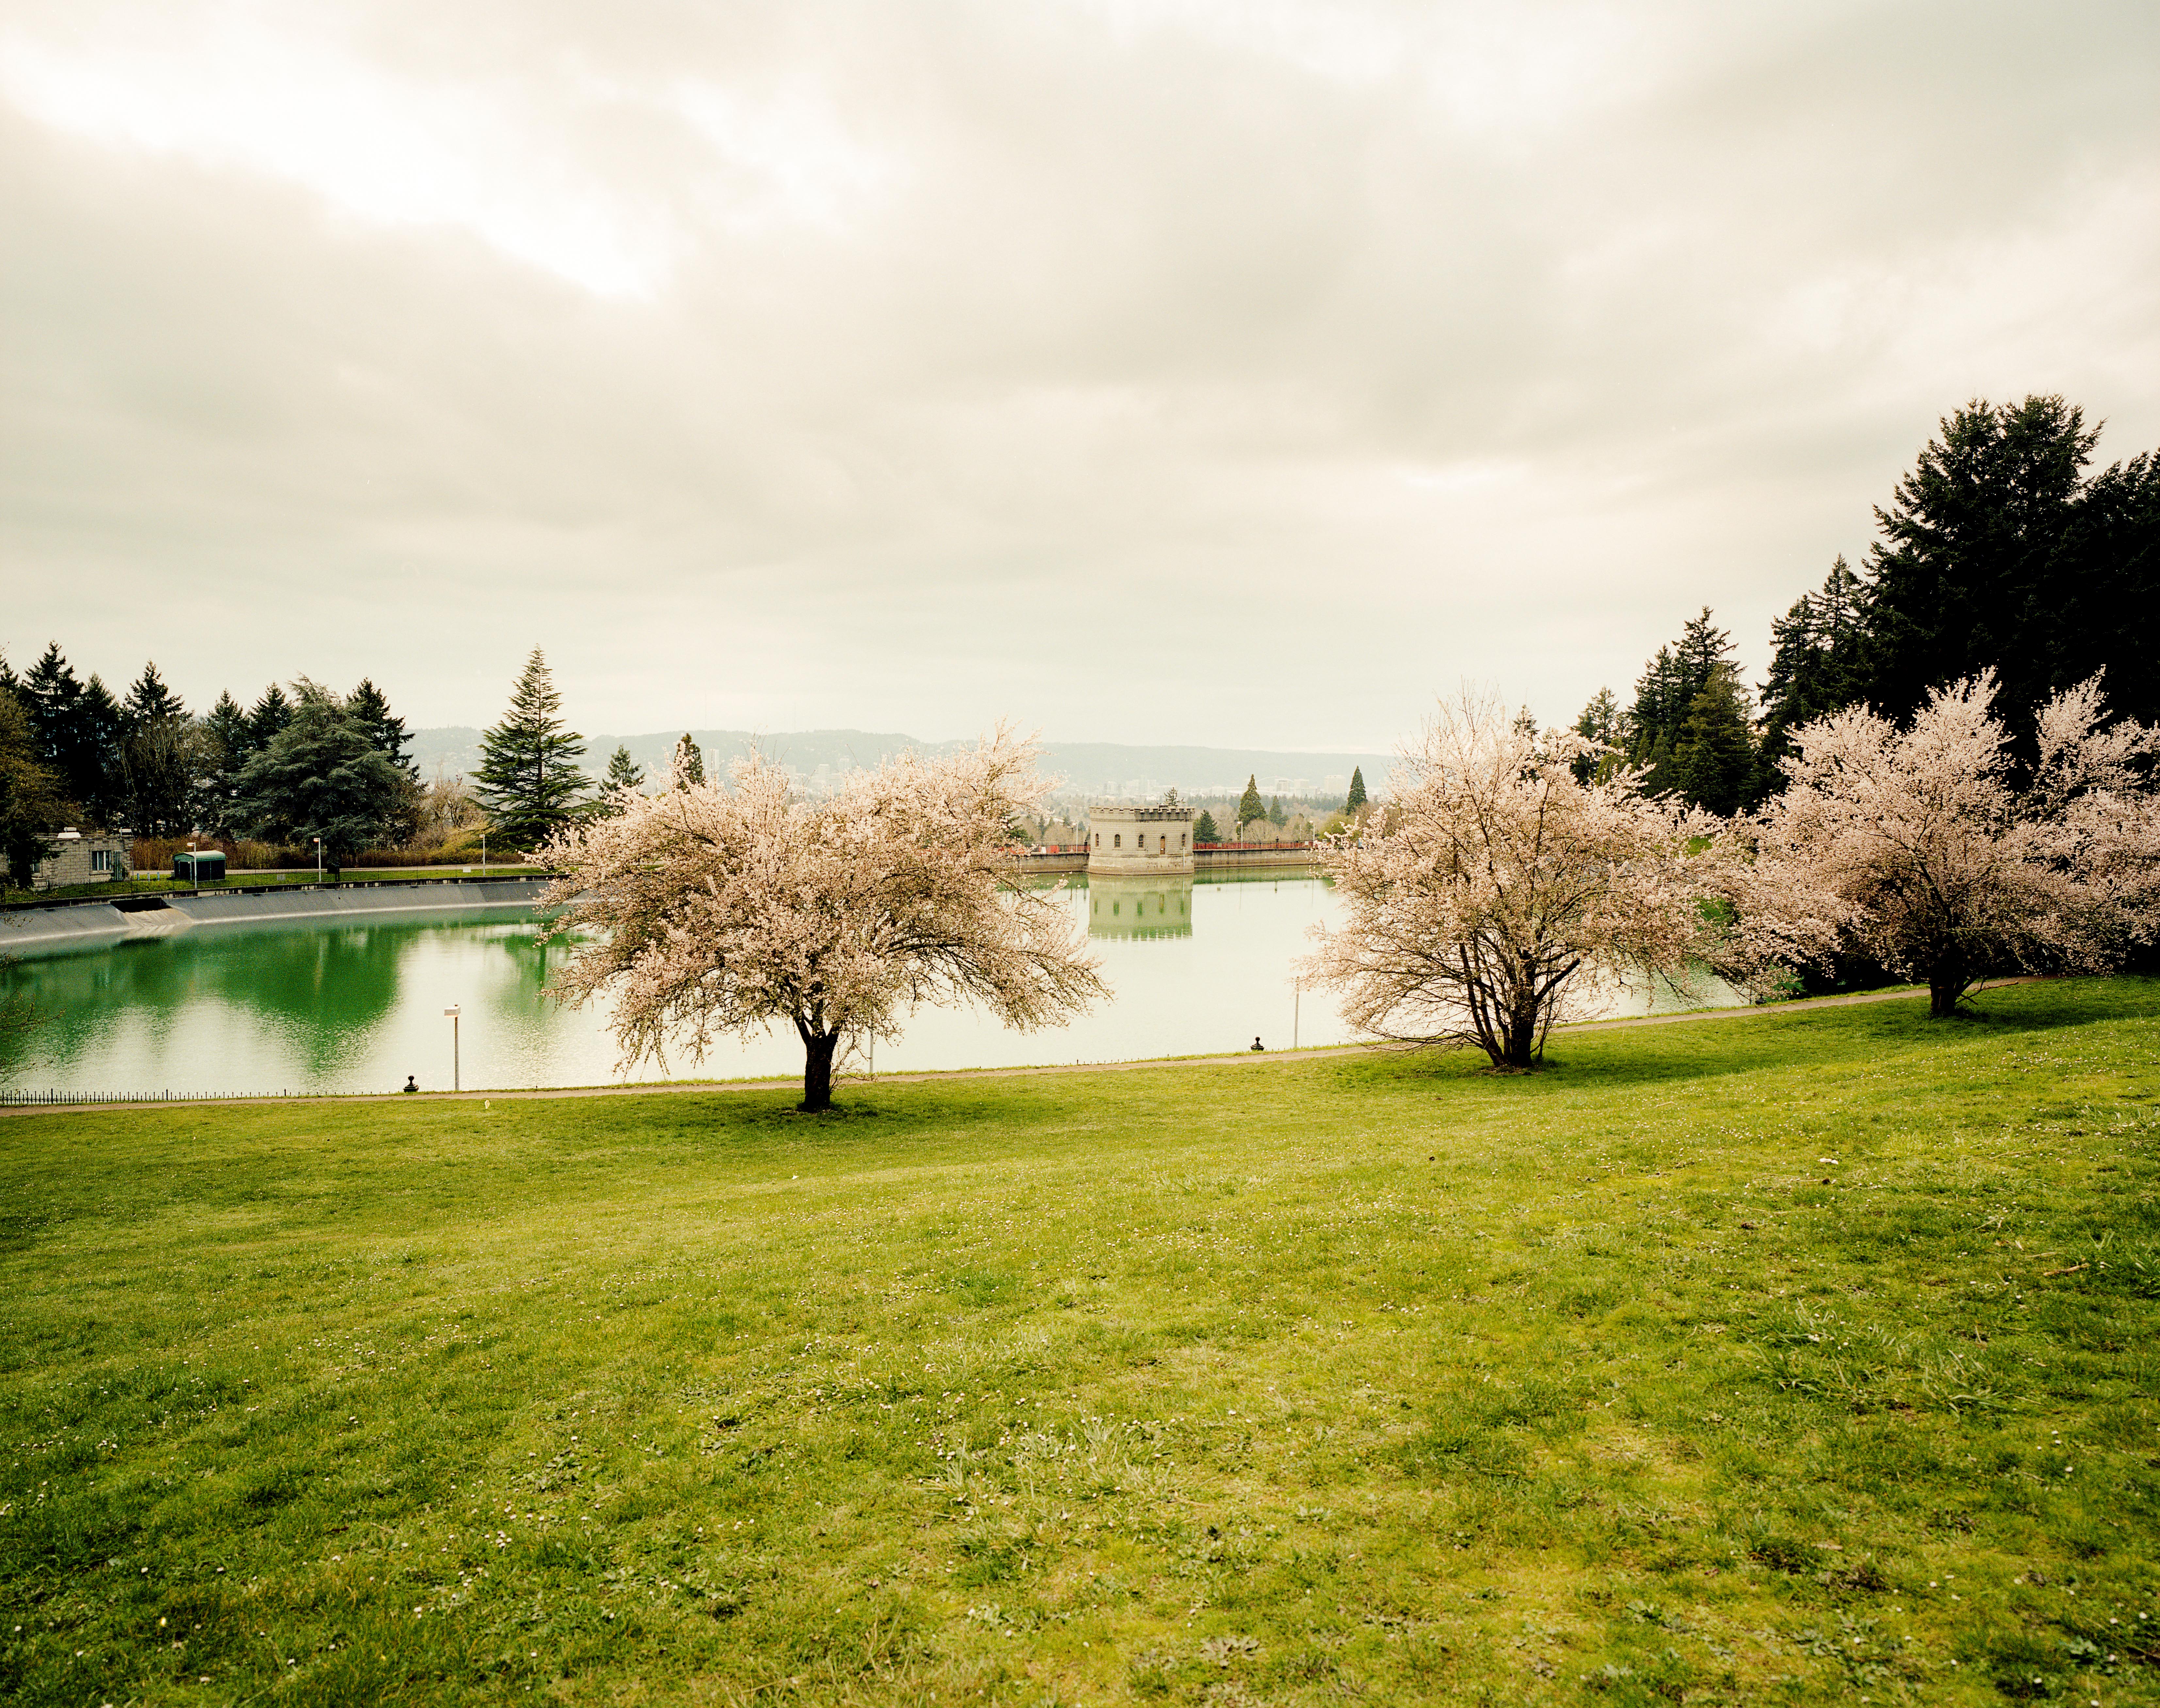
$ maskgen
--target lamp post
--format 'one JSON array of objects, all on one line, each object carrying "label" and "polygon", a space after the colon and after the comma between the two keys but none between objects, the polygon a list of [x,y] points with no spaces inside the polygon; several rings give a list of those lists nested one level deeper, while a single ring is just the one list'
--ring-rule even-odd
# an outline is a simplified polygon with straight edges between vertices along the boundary
[{"label": "lamp post", "polygon": [[313,838],[318,856],[318,882],[319,885],[324,881],[323,848],[321,837],[317,836]]},{"label": "lamp post", "polygon": [[460,1055],[460,1006],[454,1005],[445,1009],[443,1014],[453,1020],[453,1044],[454,1093],[461,1090],[461,1080]]}]

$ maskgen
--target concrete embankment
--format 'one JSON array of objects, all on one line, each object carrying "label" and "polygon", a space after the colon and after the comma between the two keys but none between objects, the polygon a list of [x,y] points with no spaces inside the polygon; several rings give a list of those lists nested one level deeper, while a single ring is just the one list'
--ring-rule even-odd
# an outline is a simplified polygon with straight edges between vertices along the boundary
[{"label": "concrete embankment", "polygon": [[535,906],[546,880],[491,880],[292,887],[236,892],[208,891],[126,896],[111,903],[93,901],[12,911],[0,918],[0,954],[30,958],[106,949],[122,943],[159,939],[198,930],[264,926],[363,924],[407,918],[484,917]]}]

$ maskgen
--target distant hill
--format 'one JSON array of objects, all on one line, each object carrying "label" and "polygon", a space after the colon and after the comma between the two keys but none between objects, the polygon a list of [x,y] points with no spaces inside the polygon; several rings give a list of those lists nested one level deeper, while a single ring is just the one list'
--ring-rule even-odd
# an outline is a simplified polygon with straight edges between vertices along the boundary
[{"label": "distant hill", "polygon": [[[1383,788],[1392,760],[1383,754],[1229,750],[1192,746],[1050,742],[1043,745],[1045,768],[1066,779],[1066,792],[1088,798],[1152,799],[1171,787],[1192,795],[1237,793],[1253,776],[1264,793],[1321,798],[1345,793],[1352,769],[1362,766],[1368,792]],[[966,741],[927,742],[906,735],[835,729],[754,735],[742,731],[695,730],[690,732],[705,755],[709,772],[720,769],[753,745],[814,783],[821,766],[829,776],[877,764],[903,749],[938,754],[970,745]],[[480,766],[480,729],[456,726],[415,731],[412,752],[424,777],[441,764],[449,772],[471,774]],[[619,744],[652,776],[663,774],[681,731],[634,735],[595,735],[587,738],[586,770],[597,776]]]}]

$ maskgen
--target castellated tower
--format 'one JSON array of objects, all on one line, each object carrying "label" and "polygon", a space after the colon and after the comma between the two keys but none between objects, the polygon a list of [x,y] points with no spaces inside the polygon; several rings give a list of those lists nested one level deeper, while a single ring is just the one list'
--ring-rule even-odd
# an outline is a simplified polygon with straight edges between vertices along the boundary
[{"label": "castellated tower", "polygon": [[1097,807],[1090,809],[1088,872],[1107,875],[1151,875],[1192,873],[1194,867],[1192,831],[1195,812],[1185,807],[1153,806],[1150,807]]}]

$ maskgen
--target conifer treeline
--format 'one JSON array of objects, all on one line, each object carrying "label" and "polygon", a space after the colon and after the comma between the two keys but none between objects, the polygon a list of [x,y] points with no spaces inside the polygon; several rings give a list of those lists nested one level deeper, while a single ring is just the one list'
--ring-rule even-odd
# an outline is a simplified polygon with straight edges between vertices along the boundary
[{"label": "conifer treeline", "polygon": [[1858,574],[1840,555],[1822,583],[1773,622],[1770,671],[1751,694],[1733,659],[1731,638],[1706,607],[1648,662],[1628,705],[1602,688],[1574,726],[1648,772],[1648,787],[1724,814],[1754,807],[1778,791],[1795,728],[1856,703],[1901,719],[1919,709],[1930,688],[1991,668],[2002,683],[1996,703],[2029,754],[2034,711],[2051,696],[2104,670],[2109,704],[2119,714],[2148,722],[2160,716],[2160,465],[2150,451],[2085,475],[2099,432],[2060,397],[2031,397],[2013,406],[1975,402],[1948,418],[1876,517],[1879,537]]},{"label": "conifer treeline", "polygon": [[[162,838],[195,834],[309,849],[319,842],[324,864],[334,870],[368,849],[449,852],[490,833],[504,852],[533,847],[568,819],[593,807],[579,763],[583,739],[564,727],[551,675],[537,648],[521,672],[506,717],[483,737],[483,762],[474,781],[439,778],[424,787],[407,751],[411,735],[371,679],[343,696],[305,677],[269,687],[249,709],[226,692],[205,714],[193,715],[150,662],[123,699],[116,700],[96,674],[81,682],[55,642],[19,677],[0,654],[0,850],[8,882],[25,885],[64,823]],[[641,781],[623,752],[610,781]]]},{"label": "conifer treeline", "polygon": [[248,709],[227,692],[203,715],[194,715],[149,662],[123,698],[116,698],[96,673],[81,680],[55,641],[20,676],[0,658],[0,844],[9,882],[24,885],[62,824],[128,831],[139,837],[169,838],[198,833],[221,839],[323,840],[325,862],[333,866],[364,847],[403,839],[419,822],[422,793],[416,769],[406,755],[408,729],[370,679],[343,697],[303,677],[288,688],[274,683]]}]

